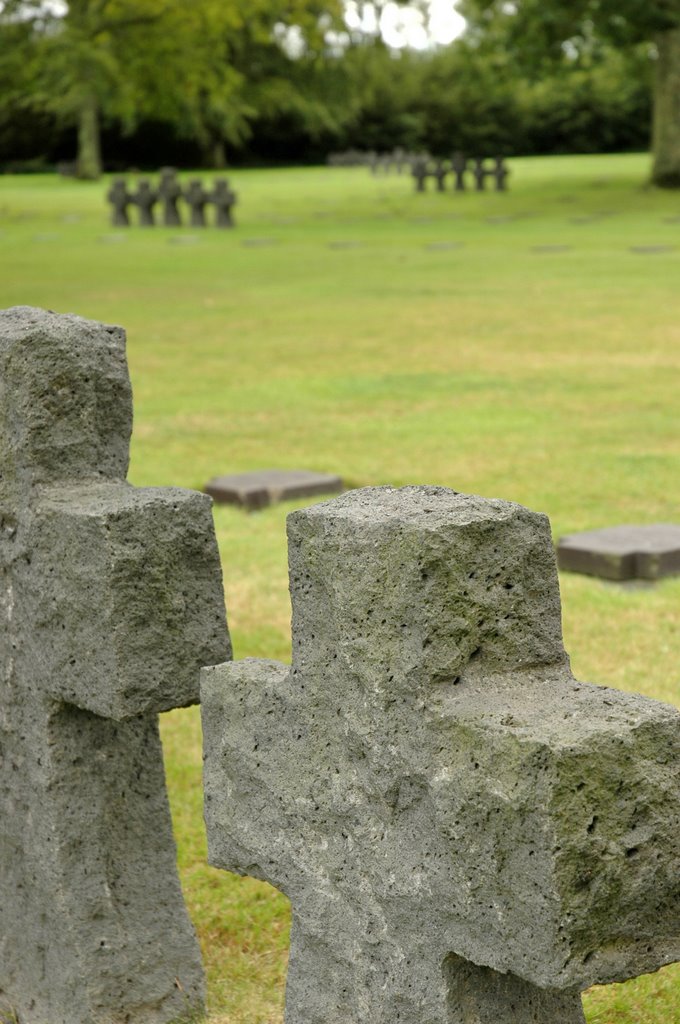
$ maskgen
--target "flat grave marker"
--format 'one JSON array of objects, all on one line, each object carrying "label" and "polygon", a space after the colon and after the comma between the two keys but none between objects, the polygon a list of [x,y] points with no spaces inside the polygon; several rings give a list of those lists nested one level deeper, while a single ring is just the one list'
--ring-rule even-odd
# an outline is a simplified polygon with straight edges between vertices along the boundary
[{"label": "flat grave marker", "polygon": [[278,244],[278,239],[262,237],[263,238],[255,238],[243,239],[241,243],[243,247],[251,248],[266,247]]},{"label": "flat grave marker", "polygon": [[630,252],[639,255],[655,255],[669,253],[675,251],[675,247],[671,245],[661,244],[657,244],[655,245],[639,245],[630,247]]},{"label": "flat grave marker", "polygon": [[459,249],[463,247],[465,243],[459,242],[432,242],[434,243],[429,243],[424,247],[429,251],[451,251]]},{"label": "flat grave marker", "polygon": [[617,581],[638,580],[653,580],[680,573],[680,524],[653,524],[649,525],[623,525],[576,533],[562,537],[558,543],[557,552],[558,564],[561,569]]},{"label": "flat grave marker", "polygon": [[270,469],[222,476],[214,478],[207,483],[204,490],[218,503],[239,505],[249,510],[257,510],[278,502],[300,498],[331,494],[341,491],[343,486],[341,478],[335,475],[319,473],[306,470],[288,470]]}]

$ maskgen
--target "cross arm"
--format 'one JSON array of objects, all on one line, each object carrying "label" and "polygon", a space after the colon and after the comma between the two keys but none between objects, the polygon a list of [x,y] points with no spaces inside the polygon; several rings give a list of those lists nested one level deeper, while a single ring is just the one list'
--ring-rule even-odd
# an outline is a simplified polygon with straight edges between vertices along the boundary
[{"label": "cross arm", "polygon": [[677,841],[680,816],[680,715],[675,708],[640,696],[576,682],[567,674],[533,672],[518,676],[477,679],[473,669],[435,705],[431,751],[445,751],[428,764],[414,749],[412,769],[428,778],[435,817],[446,845],[457,855],[450,882],[457,893],[457,916],[468,918],[453,949],[467,959],[518,975],[543,988],[578,988],[624,980],[680,959],[680,848]]},{"label": "cross arm", "polygon": [[15,566],[18,613],[35,624],[30,639],[18,656],[26,659],[26,669],[51,696],[109,718],[120,719],[197,703],[199,667],[231,657],[225,617],[220,564],[212,524],[210,499],[198,493],[176,489],[137,489],[123,483],[94,484],[46,489],[35,504],[30,521],[30,562],[20,561]]}]

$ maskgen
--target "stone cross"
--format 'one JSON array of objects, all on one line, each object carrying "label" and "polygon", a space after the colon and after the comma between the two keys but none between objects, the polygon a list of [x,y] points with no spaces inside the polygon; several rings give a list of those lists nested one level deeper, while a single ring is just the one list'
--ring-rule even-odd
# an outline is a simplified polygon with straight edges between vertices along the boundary
[{"label": "stone cross", "polygon": [[472,169],[475,180],[476,191],[484,191],[486,187],[486,179],[490,172],[486,167],[485,160],[479,158],[474,160]]},{"label": "stone cross", "polygon": [[212,864],[267,880],[291,897],[293,913],[286,1019],[291,1024],[583,1024],[580,993],[588,985],[623,980],[680,958],[680,713],[665,704],[573,680],[562,642],[558,581],[548,519],[512,503],[462,495],[443,488],[362,489],[291,515],[288,521],[293,627],[293,668],[271,661],[249,660],[204,670],[202,677],[206,817]]},{"label": "stone cross", "polygon": [[159,197],[158,191],[152,187],[150,181],[140,179],[137,190],[132,196],[132,202],[138,207],[139,213],[139,222],[140,226],[155,226],[154,208],[158,201]]},{"label": "stone cross", "polygon": [[419,156],[414,160],[411,172],[416,184],[416,192],[426,192],[426,180],[428,176],[428,163],[425,157]]},{"label": "stone cross", "polygon": [[165,1024],[201,1009],[204,987],[200,953],[180,892],[157,720],[158,712],[198,702],[199,665],[230,657],[219,562],[208,497],[181,489],[135,488],[125,482],[132,414],[123,329],[21,306],[0,314],[0,1019],[28,1024]]},{"label": "stone cross", "polygon": [[209,200],[215,208],[216,212],[216,218],[215,223],[218,228],[230,228],[234,227],[234,223],[232,211],[238,198],[231,188],[227,179],[216,179],[213,190],[209,195]]},{"label": "stone cross", "polygon": [[441,192],[445,191],[445,187],[446,177],[449,172],[449,169],[442,159],[438,159],[435,164],[432,172],[436,182],[437,191]]},{"label": "stone cross", "polygon": [[455,191],[465,191],[466,186],[465,177],[468,167],[468,161],[464,154],[458,152],[453,155],[451,162],[451,167],[455,177]]},{"label": "stone cross", "polygon": [[133,201],[132,197],[128,191],[126,182],[124,178],[119,177],[114,180],[108,193],[107,197],[113,208],[111,218],[112,225],[117,227],[122,226],[129,226],[130,222],[128,210]]},{"label": "stone cross", "polygon": [[210,198],[200,179],[192,179],[184,193],[184,197],[190,208],[190,223],[192,227],[206,227],[205,208],[208,203]]},{"label": "stone cross", "polygon": [[494,167],[492,173],[495,180],[496,188],[497,191],[507,191],[507,180],[510,174],[510,172],[505,162],[503,157],[496,157],[494,160]]},{"label": "stone cross", "polygon": [[182,188],[174,168],[167,167],[162,169],[158,193],[163,205],[163,224],[170,227],[181,226],[182,221],[178,207],[178,202],[182,195]]}]

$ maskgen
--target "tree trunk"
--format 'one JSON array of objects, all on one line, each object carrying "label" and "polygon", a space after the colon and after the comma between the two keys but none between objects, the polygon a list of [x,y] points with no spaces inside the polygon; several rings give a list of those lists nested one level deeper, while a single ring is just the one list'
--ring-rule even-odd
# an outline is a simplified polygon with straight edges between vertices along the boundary
[{"label": "tree trunk", "polygon": [[680,29],[673,29],[665,32],[656,38],[658,53],[654,94],[653,150],[654,158],[652,181],[658,186],[672,188],[680,188]]},{"label": "tree trunk", "polygon": [[79,114],[78,135],[78,157],[77,161],[78,177],[82,179],[97,180],[102,174],[101,160],[99,116],[98,107],[96,97],[89,96],[84,100]]}]

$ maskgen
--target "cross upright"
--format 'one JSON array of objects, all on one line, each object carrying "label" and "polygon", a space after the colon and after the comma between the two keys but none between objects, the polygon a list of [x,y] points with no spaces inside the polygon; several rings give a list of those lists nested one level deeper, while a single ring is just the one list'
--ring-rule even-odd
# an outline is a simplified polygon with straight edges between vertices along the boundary
[{"label": "cross upright", "polygon": [[484,191],[486,188],[486,179],[491,172],[489,171],[483,158],[478,158],[474,160],[472,170],[475,181],[475,186],[477,191]]},{"label": "cross upright", "polygon": [[129,226],[130,222],[128,210],[133,201],[132,197],[127,188],[126,182],[124,178],[118,176],[113,182],[109,190],[107,197],[112,206],[112,226]]},{"label": "cross upright", "polygon": [[158,190],[158,194],[163,204],[163,225],[172,227],[181,226],[182,222],[178,206],[178,202],[183,196],[182,188],[174,168],[168,167],[162,169]]},{"label": "cross upright", "polygon": [[411,172],[416,184],[416,192],[426,192],[426,181],[429,174],[427,157],[419,156],[413,162]]},{"label": "cross upright", "polygon": [[445,191],[446,185],[446,177],[449,172],[449,168],[443,160],[439,159],[435,162],[432,174],[436,181],[437,191],[441,192]]},{"label": "cross upright", "polygon": [[457,152],[453,154],[451,162],[452,170],[455,176],[455,191],[465,191],[466,187],[465,179],[468,168],[468,161],[464,154]]},{"label": "cross upright", "polygon": [[132,202],[138,207],[139,215],[139,222],[140,226],[155,226],[155,217],[154,210],[159,198],[159,191],[147,180],[139,180],[137,191],[131,196]]},{"label": "cross upright", "polygon": [[199,666],[230,656],[219,561],[208,498],[182,489],[135,488],[125,482],[133,411],[123,329],[20,306],[0,313],[0,1019],[25,1024],[160,1024],[185,1018],[202,1007],[204,986],[200,953],[179,886],[158,727],[158,713],[198,702]]},{"label": "cross upright", "polygon": [[580,993],[586,986],[629,978],[680,958],[680,713],[665,704],[574,681],[562,643],[560,597],[548,519],[515,504],[463,495],[442,488],[362,489],[288,517],[293,640],[293,667],[254,659],[206,669],[202,674],[205,804],[210,861],[220,867],[267,880],[290,896],[293,911],[286,1021],[298,1024],[584,1024]]},{"label": "cross upright", "polygon": [[208,203],[210,198],[209,194],[203,185],[200,179],[192,179],[183,194],[185,200],[190,208],[190,225],[193,227],[206,227],[205,207]]},{"label": "cross upright", "polygon": [[209,195],[209,201],[215,206],[215,225],[219,228],[232,228],[234,224],[232,211],[237,201],[237,196],[231,188],[228,179],[224,178],[220,178],[215,181],[213,190]]},{"label": "cross upright", "polygon": [[496,157],[494,160],[494,165],[492,173],[495,181],[497,191],[507,191],[507,180],[510,174],[510,170],[507,166],[503,157]]}]

